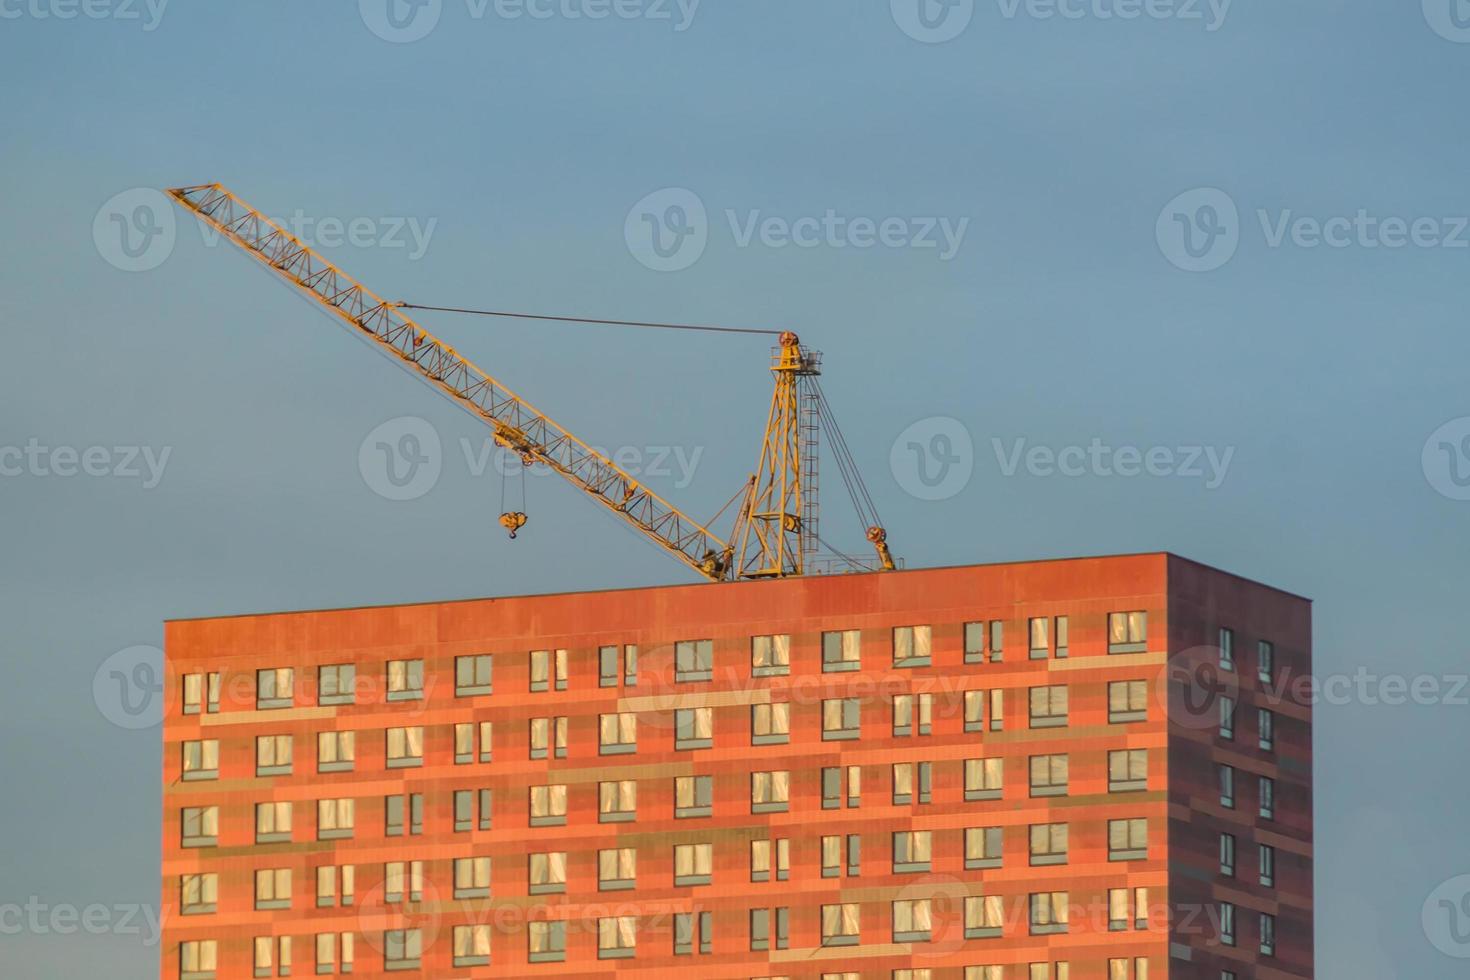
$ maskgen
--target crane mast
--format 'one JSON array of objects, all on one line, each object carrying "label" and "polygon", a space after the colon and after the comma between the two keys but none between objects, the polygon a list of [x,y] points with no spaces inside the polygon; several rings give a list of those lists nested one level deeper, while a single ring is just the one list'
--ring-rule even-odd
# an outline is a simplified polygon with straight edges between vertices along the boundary
[{"label": "crane mast", "polygon": [[[806,389],[818,373],[819,355],[802,347],[794,333],[783,333],[772,367],[776,383],[757,473],[750,478],[728,543],[698,520],[688,516],[469,361],[403,312],[401,304],[385,301],[221,185],[209,184],[170,189],[168,193],[177,203],[362,336],[490,426],[496,443],[516,453],[526,466],[540,462],[630,524],[638,532],[708,580],[806,575],[815,536],[815,498],[804,494],[803,477],[815,487],[815,440],[805,434],[813,428],[809,416],[826,410],[819,388]],[[874,512],[867,537],[878,549],[880,569],[894,568]],[[837,446],[845,480],[853,464],[838,436]],[[861,517],[869,514],[855,496]]]}]

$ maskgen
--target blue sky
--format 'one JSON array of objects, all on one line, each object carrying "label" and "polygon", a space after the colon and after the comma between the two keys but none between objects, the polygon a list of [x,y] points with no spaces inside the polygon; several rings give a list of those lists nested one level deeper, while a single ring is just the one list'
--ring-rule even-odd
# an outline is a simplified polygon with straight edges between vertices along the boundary
[{"label": "blue sky", "polygon": [[[1129,0],[981,0],[921,19],[903,2],[443,1],[391,22],[373,2],[204,4],[47,0],[0,0],[0,167],[0,318],[7,346],[0,360],[0,649],[17,680],[0,688],[0,825],[8,834],[0,903],[119,907],[157,902],[158,732],[119,727],[92,680],[116,652],[161,644],[164,618],[684,581],[682,570],[552,479],[527,480],[529,528],[513,543],[499,529],[500,477],[474,466],[485,433],[267,277],[138,190],[221,180],[269,214],[306,221],[331,256],[383,296],[427,303],[791,328],[825,353],[825,385],[899,554],[919,566],[1168,549],[1314,598],[1319,676],[1370,678],[1366,691],[1317,709],[1318,959],[1323,977],[1455,977],[1466,948],[1420,918],[1432,891],[1470,869],[1461,844],[1470,789],[1445,773],[1470,731],[1464,699],[1384,704],[1381,679],[1462,676],[1470,420],[1464,316],[1470,243],[1462,98],[1470,72],[1470,7],[1459,0],[1154,3],[1131,19]],[[719,508],[753,464],[768,394],[766,339],[472,320],[429,314],[434,331],[592,444],[626,451],[658,489],[700,515]],[[157,948],[117,926],[97,936],[30,929],[0,935],[5,976],[154,976]],[[382,425],[426,426],[440,442],[438,479],[410,500],[387,499],[363,443]],[[823,536],[860,547],[837,503]],[[649,220],[663,227],[665,260],[652,247]]]}]

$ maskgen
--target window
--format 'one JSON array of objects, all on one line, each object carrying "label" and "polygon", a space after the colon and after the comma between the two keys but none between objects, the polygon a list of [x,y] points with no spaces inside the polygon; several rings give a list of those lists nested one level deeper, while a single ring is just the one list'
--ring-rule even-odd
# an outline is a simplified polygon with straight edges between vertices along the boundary
[{"label": "window", "polygon": [[626,754],[637,752],[637,716],[633,713],[600,714],[599,752],[603,755]]},{"label": "window", "polygon": [[1260,934],[1259,951],[1262,955],[1275,956],[1275,934],[1276,919],[1273,914],[1261,913],[1259,919],[1259,928]]},{"label": "window", "polygon": [[916,801],[924,805],[931,801],[932,776],[932,764],[927,762],[918,763],[897,763],[892,766],[893,791],[892,800],[894,805],[907,805]]},{"label": "window", "polygon": [[1068,892],[1044,892],[1031,894],[1029,898],[1029,926],[1031,935],[1042,935],[1068,932],[1069,914]]},{"label": "window", "polygon": [[687,709],[677,709],[675,714],[676,728],[675,748],[681,750],[691,750],[711,748],[713,744],[713,709],[707,706]]},{"label": "window", "polygon": [[848,834],[846,841],[847,875],[856,876],[860,875],[861,853],[861,836],[857,834]]},{"label": "window", "polygon": [[536,650],[530,652],[530,692],[545,692],[550,690],[565,691],[567,687],[567,651],[563,649],[552,650]]},{"label": "window", "polygon": [[254,909],[259,910],[270,910],[287,909],[291,906],[292,886],[292,874],[290,868],[284,869],[260,869],[255,871],[255,898]]},{"label": "window", "polygon": [[893,943],[919,942],[926,942],[930,940],[932,925],[930,902],[927,898],[915,900],[900,900],[892,902],[893,918]]},{"label": "window", "polygon": [[965,968],[964,980],[1004,980],[1003,967],[996,965],[988,965],[986,966],[970,966]]},{"label": "window", "polygon": [[1108,833],[1109,861],[1116,861],[1147,860],[1148,842],[1148,821],[1144,818],[1129,818],[1108,821]]},{"label": "window", "polygon": [[713,777],[709,775],[675,777],[675,818],[707,817],[712,815]]},{"label": "window", "polygon": [[383,939],[384,969],[388,971],[419,969],[422,950],[422,938],[420,929],[403,929],[401,930],[384,930]]},{"label": "window", "polygon": [[996,938],[1002,936],[1004,925],[1004,911],[1002,899],[998,896],[967,896],[964,904],[965,938]]},{"label": "window", "polygon": [[530,787],[530,826],[542,826],[565,825],[567,809],[567,787],[563,785],[543,785]]},{"label": "window", "polygon": [[567,758],[567,745],[568,719],[564,715],[556,717],[532,718],[529,723],[530,745],[529,755],[531,759]]},{"label": "window", "polygon": [[384,901],[391,903],[401,902],[406,898],[411,901],[418,901],[422,899],[423,882],[423,861],[395,861],[384,864]]},{"label": "window", "polygon": [[291,972],[291,937],[272,937],[266,936],[254,938],[254,977],[289,976]]},{"label": "window", "polygon": [[774,855],[775,873],[775,880],[787,880],[789,876],[789,839],[781,838],[774,840],[751,840],[751,881],[756,882],[769,881],[772,877],[772,860]]},{"label": "window", "polygon": [[188,874],[181,876],[180,893],[180,907],[182,915],[207,914],[215,912],[218,892],[218,876],[214,872],[204,874]]},{"label": "window", "polygon": [[292,770],[292,735],[268,735],[256,737],[256,776],[265,776],[290,774]]},{"label": "window", "polygon": [[751,773],[751,813],[786,812],[789,808],[789,771],[767,771]]},{"label": "window", "polygon": [[1029,836],[1030,864],[1034,866],[1043,866],[1065,864],[1068,859],[1068,847],[1069,829],[1067,823],[1052,823],[1031,825]]},{"label": "window", "polygon": [[1147,682],[1142,680],[1110,682],[1108,686],[1109,723],[1115,724],[1147,720]]},{"label": "window", "polygon": [[1265,751],[1273,751],[1275,739],[1275,713],[1268,709],[1258,709],[1258,747]]},{"label": "window", "polygon": [[757,677],[785,675],[789,674],[790,635],[772,635],[770,636],[753,636],[751,640],[752,658],[752,675]]},{"label": "window", "polygon": [[[335,933],[321,933],[316,935],[316,974],[352,973],[354,961],[354,933],[348,932],[339,934]],[[340,950],[340,968],[339,965],[339,948]]]},{"label": "window", "polygon": [[898,736],[910,736],[914,734],[927,735],[931,734],[932,710],[932,694],[919,694],[895,695],[893,699],[893,735]]},{"label": "window", "polygon": [[1275,668],[1275,656],[1274,645],[1267,641],[1259,641],[1257,647],[1257,671],[1259,680],[1264,684],[1273,684]]},{"label": "window", "polygon": [[698,954],[708,954],[712,952],[712,912],[700,912],[698,913],[676,913],[675,918],[675,927],[674,950],[675,955],[694,955],[696,948],[696,933]]},{"label": "window", "polygon": [[619,683],[619,669],[621,664],[623,675],[622,681],[627,686],[636,686],[637,645],[627,645],[620,654],[620,648],[616,645],[607,645],[599,647],[599,687],[616,687]]},{"label": "window", "polygon": [[410,727],[394,727],[386,729],[386,764],[388,768],[401,768],[423,766],[423,726],[412,726]]},{"label": "window", "polygon": [[490,964],[491,958],[491,925],[479,925],[455,926],[452,933],[453,949],[453,965],[458,967]]},{"label": "window", "polygon": [[257,689],[256,694],[257,709],[291,708],[294,699],[293,688],[294,671],[291,667],[256,670]]},{"label": "window", "polygon": [[1064,684],[1054,686],[1034,687],[1029,690],[1030,728],[1044,728],[1065,727],[1068,722],[1069,704],[1068,689]]},{"label": "window", "polygon": [[932,848],[932,831],[905,831],[893,833],[893,872],[901,873],[927,872],[931,870]]},{"label": "window", "polygon": [[318,732],[317,744],[318,772],[333,772],[352,771],[355,765],[355,733],[350,731],[341,732],[335,731]]},{"label": "window", "polygon": [[636,848],[626,848],[604,849],[598,851],[598,886],[601,891],[633,889],[636,884]]},{"label": "window", "polygon": [[318,667],[318,704],[323,706],[350,704],[355,703],[356,697],[355,666],[351,664],[335,664]]},{"label": "window", "polygon": [[1236,910],[1234,904],[1221,902],[1219,908],[1219,939],[1222,944],[1230,946],[1236,946],[1235,915]]},{"label": "window", "polygon": [[423,698],[423,674],[424,662],[421,658],[414,660],[391,660],[387,662],[387,701],[419,700]]},{"label": "window", "polygon": [[1004,621],[990,621],[989,628],[989,658],[991,662],[1002,662],[1003,655]]},{"label": "window", "polygon": [[675,646],[676,674],[676,682],[695,682],[712,680],[713,671],[713,641],[708,639],[678,641]]},{"label": "window", "polygon": [[454,879],[454,898],[465,898],[488,897],[491,893],[491,858],[486,857],[455,858],[453,867]]},{"label": "window", "polygon": [[1219,836],[1219,873],[1225,876],[1234,877],[1236,869],[1236,839],[1234,835],[1222,832]]},{"label": "window", "polygon": [[843,783],[845,775],[847,785],[846,796],[846,805],[850,808],[858,807],[860,803],[860,769],[857,765],[845,767],[823,767],[822,772],[822,808],[827,809],[841,808],[843,801]]},{"label": "window", "polygon": [[1223,807],[1234,809],[1235,805],[1235,772],[1232,766],[1222,764],[1217,766],[1217,771],[1220,793],[1220,802]]},{"label": "window", "polygon": [[892,972],[892,980],[932,980],[932,970],[925,968],[920,969],[897,969]]},{"label": "window", "polygon": [[624,646],[624,677],[625,685],[631,687],[636,686],[637,682],[638,648],[636,644],[629,644]]},{"label": "window", "polygon": [[822,943],[823,947],[857,945],[860,940],[860,906],[856,903],[821,905]]},{"label": "window", "polygon": [[893,661],[895,667],[910,667],[929,666],[931,662],[931,626],[897,626],[893,631]]},{"label": "window", "polygon": [[1258,879],[1261,886],[1274,887],[1275,883],[1275,864],[1276,852],[1274,846],[1262,844],[1258,846]]},{"label": "window", "polygon": [[1108,963],[1108,971],[1107,980],[1148,980],[1148,958],[1138,957],[1132,959],[1126,958],[1109,958]]},{"label": "window", "polygon": [[752,745],[784,744],[789,742],[790,726],[789,703],[752,704],[752,732],[751,741]]},{"label": "window", "polygon": [[531,895],[562,893],[566,891],[567,852],[546,852],[529,854],[529,865],[528,890]]},{"label": "window", "polygon": [[201,940],[180,942],[180,980],[212,980],[216,976],[217,962],[217,942],[213,940]]},{"label": "window", "polygon": [[964,838],[965,854],[965,868],[970,870],[1002,867],[1003,858],[1003,833],[1001,827],[976,827],[966,829]]},{"label": "window", "polygon": [[455,691],[456,697],[493,694],[493,660],[491,655],[490,654],[455,657]]},{"label": "window", "polygon": [[[789,907],[778,907],[773,909],[758,908],[750,910],[750,950],[761,951],[772,949],[787,949],[789,942]],[[774,946],[772,941],[773,924],[774,926]]]},{"label": "window", "polygon": [[985,713],[988,702],[990,716],[990,727],[993,732],[1003,730],[1004,712],[1003,690],[997,689],[988,692],[976,690],[964,692],[965,732],[978,732],[984,730]]},{"label": "window", "polygon": [[[456,790],[453,797],[454,815],[454,831],[459,832],[467,832],[476,829],[491,829],[493,825],[493,791],[489,789],[479,790]],[[478,819],[475,812],[477,802],[479,810]]]},{"label": "window", "polygon": [[822,646],[823,672],[856,671],[860,669],[860,631],[856,630],[822,632]]},{"label": "window", "polygon": [[1235,715],[1237,704],[1232,697],[1219,696],[1219,737],[1224,740],[1234,740],[1235,734]]},{"label": "window", "polygon": [[860,738],[860,700],[854,697],[844,699],[827,699],[822,702],[823,740],[848,740]]},{"label": "window", "polygon": [[292,805],[288,800],[256,804],[256,843],[264,843],[290,841],[292,836]]},{"label": "window", "polygon": [[630,958],[635,955],[637,920],[635,916],[602,917],[598,921],[598,959]]},{"label": "window", "polygon": [[1051,755],[1032,756],[1029,761],[1029,774],[1030,796],[1035,797],[1067,796],[1069,777],[1069,760],[1066,754],[1054,754]]},{"label": "window", "polygon": [[1050,654],[1049,621],[1046,617],[1038,617],[1028,619],[1029,647],[1029,659],[1035,660],[1048,658]]},{"label": "window", "polygon": [[1146,749],[1133,749],[1108,752],[1109,792],[1142,791],[1147,790],[1148,774],[1148,753]]},{"label": "window", "polygon": [[1262,819],[1275,819],[1275,781],[1272,777],[1260,776],[1258,784],[1259,788],[1258,813]]},{"label": "window", "polygon": [[198,740],[182,742],[182,780],[187,781],[218,779],[219,747],[219,740]]},{"label": "window", "polygon": [[1148,927],[1147,917],[1148,901],[1146,888],[1122,888],[1108,890],[1109,914],[1109,931],[1126,931],[1131,927],[1136,930],[1144,930]]},{"label": "window", "polygon": [[355,866],[351,865],[336,866],[324,865],[316,868],[316,905],[320,908],[332,907],[336,905],[351,906],[354,902],[355,894]]},{"label": "window", "polygon": [[187,715],[201,714],[201,709],[211,713],[219,713],[220,673],[212,672],[205,674],[188,674],[183,677],[183,699],[182,714]]},{"label": "window", "polygon": [[1069,618],[1065,616],[1059,616],[1054,618],[1055,648],[1055,656],[1059,659],[1069,658]]},{"label": "window", "polygon": [[986,642],[986,623],[982,621],[964,623],[963,629],[963,646],[964,662],[968,664],[982,663],[985,658]]},{"label": "window", "polygon": [[1001,798],[1003,793],[1003,760],[999,758],[965,760],[965,800],[970,801],[996,800]]},{"label": "window", "polygon": [[317,840],[352,838],[354,832],[354,800],[350,798],[326,799],[317,801]]},{"label": "window", "polygon": [[[406,795],[394,795],[385,797],[385,836],[403,836],[406,828],[408,834],[417,835],[422,833],[423,819],[423,796],[420,792]],[[405,814],[408,818],[407,829],[405,825]]]},{"label": "window", "polygon": [[532,963],[555,962],[565,961],[566,947],[566,936],[565,921],[554,921],[550,922],[529,922],[528,959]]},{"label": "window", "polygon": [[1147,648],[1147,613],[1140,611],[1135,612],[1117,612],[1109,614],[1109,654],[1144,652]]},{"label": "window", "polygon": [[712,879],[712,845],[707,843],[676,845],[674,849],[674,886],[697,886],[710,884]]},{"label": "window", "polygon": [[599,782],[599,822],[626,822],[634,820],[636,815],[636,782],[631,780]]}]

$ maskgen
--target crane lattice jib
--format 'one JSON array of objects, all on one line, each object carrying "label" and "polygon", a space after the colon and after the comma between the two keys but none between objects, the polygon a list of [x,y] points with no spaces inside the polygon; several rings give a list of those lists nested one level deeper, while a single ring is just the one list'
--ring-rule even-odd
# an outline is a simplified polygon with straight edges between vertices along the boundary
[{"label": "crane lattice jib", "polygon": [[541,462],[623,518],[643,534],[704,576],[717,582],[730,577],[730,547],[701,523],[677,510],[626,472],[535,409],[401,312],[397,305],[386,302],[222,186],[213,184],[173,189],[167,192],[182,206],[371,339],[491,426],[497,443],[517,452],[526,463]]}]

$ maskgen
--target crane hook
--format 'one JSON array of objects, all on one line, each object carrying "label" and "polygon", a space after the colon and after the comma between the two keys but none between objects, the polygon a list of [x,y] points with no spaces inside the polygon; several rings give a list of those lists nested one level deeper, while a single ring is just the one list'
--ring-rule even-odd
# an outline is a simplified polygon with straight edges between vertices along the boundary
[{"label": "crane hook", "polygon": [[522,512],[506,512],[500,516],[499,523],[508,530],[510,539],[514,540],[517,536],[517,532],[527,523],[527,515]]}]

